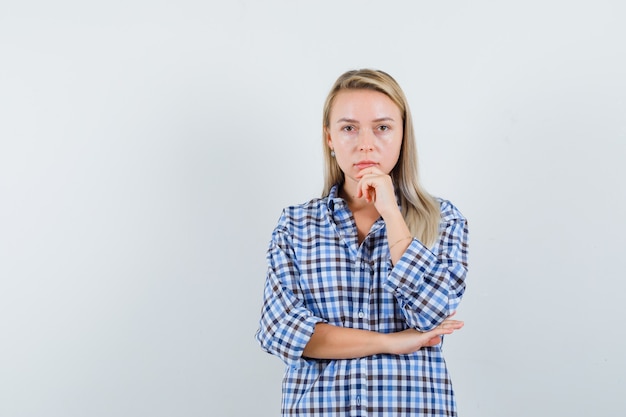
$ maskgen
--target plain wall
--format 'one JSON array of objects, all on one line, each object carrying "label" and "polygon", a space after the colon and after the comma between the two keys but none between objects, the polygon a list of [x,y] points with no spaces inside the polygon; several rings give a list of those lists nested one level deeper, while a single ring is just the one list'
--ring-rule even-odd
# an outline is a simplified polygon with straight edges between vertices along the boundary
[{"label": "plain wall", "polygon": [[417,128],[422,182],[431,193],[452,200],[470,220],[470,269],[467,292],[458,314],[467,326],[446,341],[446,356],[457,394],[460,415],[465,417],[625,415],[626,358],[623,326],[625,282],[624,265],[626,146],[626,6],[620,1],[290,1],[11,1],[0,2],[0,417],[145,416],[278,416],[283,363],[260,350],[253,338],[261,307],[267,243],[282,208],[318,196],[322,186],[321,113],[324,97],[337,76],[349,68],[383,68],[397,79],[408,95]]}]

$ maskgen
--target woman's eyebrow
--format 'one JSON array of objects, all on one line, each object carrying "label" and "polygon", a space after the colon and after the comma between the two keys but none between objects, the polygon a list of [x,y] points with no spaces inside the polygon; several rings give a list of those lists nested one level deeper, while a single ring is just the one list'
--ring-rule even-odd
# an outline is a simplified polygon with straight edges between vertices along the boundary
[{"label": "woman's eyebrow", "polygon": [[380,118],[373,120],[373,122],[377,122],[390,121],[396,121],[391,117],[384,117]]},{"label": "woman's eyebrow", "polygon": [[[344,122],[351,123],[358,123],[358,120],[353,119],[345,117],[337,120],[336,123],[340,123]],[[372,122],[394,121],[395,121],[392,117],[383,117],[372,120]]]},{"label": "woman's eyebrow", "polygon": [[338,123],[346,122],[349,123],[358,123],[358,121],[354,119],[344,117],[339,119],[335,122]]}]

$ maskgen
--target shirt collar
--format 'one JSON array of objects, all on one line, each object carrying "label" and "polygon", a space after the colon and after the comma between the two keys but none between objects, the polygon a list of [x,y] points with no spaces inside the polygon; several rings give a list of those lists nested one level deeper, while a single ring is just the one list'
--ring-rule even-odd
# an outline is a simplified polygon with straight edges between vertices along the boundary
[{"label": "shirt collar", "polygon": [[328,207],[331,213],[334,213],[335,209],[339,209],[345,207],[346,203],[343,198],[339,197],[339,193],[340,185],[336,184],[331,187],[328,197]]}]

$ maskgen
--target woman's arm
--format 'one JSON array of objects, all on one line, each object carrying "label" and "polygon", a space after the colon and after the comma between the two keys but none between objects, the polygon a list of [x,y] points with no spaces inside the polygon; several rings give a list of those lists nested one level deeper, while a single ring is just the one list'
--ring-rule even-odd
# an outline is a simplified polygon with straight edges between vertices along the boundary
[{"label": "woman's arm", "polygon": [[315,329],[316,324],[325,320],[314,315],[304,304],[297,281],[299,274],[298,268],[294,260],[293,246],[288,233],[284,230],[283,225],[285,217],[284,213],[272,236],[272,240],[267,255],[268,265],[263,304],[259,326],[255,336],[263,350],[280,358],[288,365],[293,366],[301,365],[303,351]]},{"label": "woman's arm", "polygon": [[417,239],[412,240],[398,261],[394,264],[383,286],[396,297],[408,326],[423,331],[431,330],[440,324],[456,310],[464,293],[467,270],[468,229],[466,220],[450,202],[442,202],[442,222],[438,243],[431,249],[426,247]]},{"label": "woman's arm", "polygon": [[455,320],[447,320],[430,332],[422,332],[412,329],[387,334],[365,330],[339,327],[325,323],[317,323],[313,334],[304,349],[303,356],[318,359],[347,359],[363,357],[378,354],[408,354],[416,351],[423,347],[434,346],[441,342],[440,336],[448,334],[463,327],[463,322]]}]

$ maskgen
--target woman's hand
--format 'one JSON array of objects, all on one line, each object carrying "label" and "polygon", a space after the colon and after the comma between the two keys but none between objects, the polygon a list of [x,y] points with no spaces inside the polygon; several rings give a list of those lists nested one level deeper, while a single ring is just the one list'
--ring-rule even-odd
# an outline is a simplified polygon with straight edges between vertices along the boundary
[{"label": "woman's hand", "polygon": [[388,214],[398,211],[398,207],[391,177],[376,167],[368,167],[361,170],[356,176],[358,180],[356,198],[364,198],[366,201],[374,204],[379,214],[384,218]]},{"label": "woman's hand", "polygon": [[385,334],[387,346],[386,351],[391,354],[409,354],[414,352],[423,347],[431,347],[441,343],[441,336],[452,333],[462,328],[464,324],[462,321],[447,319],[443,323],[433,330],[426,332],[421,332],[414,329],[409,329],[395,333]]}]

